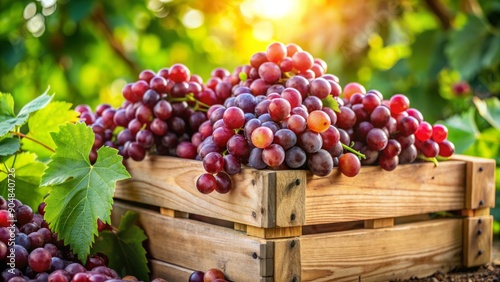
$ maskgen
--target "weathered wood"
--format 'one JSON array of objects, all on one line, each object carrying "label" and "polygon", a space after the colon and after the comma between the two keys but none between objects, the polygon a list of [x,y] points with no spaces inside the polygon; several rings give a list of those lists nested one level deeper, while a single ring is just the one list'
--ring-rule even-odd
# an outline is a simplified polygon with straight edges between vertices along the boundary
[{"label": "weathered wood", "polygon": [[321,234],[303,235],[300,240],[301,254],[302,281],[388,281],[394,279],[405,279],[415,276],[422,277],[430,275],[438,270],[445,272],[462,265],[462,219],[440,219],[435,220],[399,225],[390,228],[353,230]]},{"label": "weathered wood", "polygon": [[288,282],[301,281],[301,258],[300,237],[295,238],[274,240],[274,252],[275,256],[274,265],[274,281],[281,281]]},{"label": "weathered wood", "polygon": [[188,213],[174,210],[165,208],[160,208],[160,214],[171,217],[178,218],[189,218],[189,214]]},{"label": "weathered wood", "polygon": [[477,217],[472,217],[464,218],[464,266],[470,267],[483,265],[491,261],[492,257],[493,237],[493,231],[492,227],[493,223],[493,216],[479,216]]},{"label": "weathered wood", "polygon": [[466,181],[466,209],[474,209],[491,207],[495,207],[495,180],[494,175],[496,166],[495,165],[495,160],[493,159],[480,158],[476,157],[460,155],[455,155],[454,159],[466,162],[466,170],[467,174]]},{"label": "weathered wood", "polygon": [[[151,275],[152,279],[158,278],[162,278],[168,281],[188,281],[189,277],[195,270],[184,268],[179,266],[154,259],[150,259],[151,271]],[[200,270],[203,271],[205,270]]]},{"label": "weathered wood", "polygon": [[374,229],[381,228],[390,227],[394,226],[394,218],[386,218],[382,219],[366,220],[364,222],[364,227],[368,229]]},{"label": "weathered wood", "polygon": [[263,277],[271,277],[274,264],[272,247],[266,246],[268,242],[262,239],[256,238],[228,228],[211,225],[206,223],[188,219],[167,217],[158,213],[124,204],[116,199],[113,210],[115,218],[129,210],[135,211],[139,213],[138,221],[148,237],[148,252],[153,258],[189,269],[198,269],[205,270],[216,267],[224,271],[228,278],[234,281],[259,281]]},{"label": "weathered wood", "polygon": [[118,183],[115,192],[115,198],[138,202],[165,208],[217,218],[262,227],[275,227],[275,206],[270,206],[270,202],[275,203],[275,187],[268,187],[276,184],[275,171],[246,169],[239,174],[232,176],[233,189],[227,194],[214,193],[209,195],[201,194],[195,187],[197,178],[205,171],[200,161],[161,156],[148,156],[144,161],[136,162],[129,160],[126,164],[132,178]]},{"label": "weathered wood", "polygon": [[399,165],[394,171],[386,171],[376,166],[369,166],[363,167],[358,175],[352,178],[344,176],[336,171],[325,177],[319,177],[308,174],[306,194],[306,225],[394,217],[398,217],[416,214],[422,214],[441,211],[459,210],[464,208],[465,190],[465,164],[462,160],[441,162],[437,168],[431,163],[416,163],[405,165]]},{"label": "weathered wood", "polygon": [[306,174],[305,171],[299,170],[291,170],[287,171],[277,171],[276,176],[276,227],[282,227],[299,226],[304,225],[306,212],[305,207]]},{"label": "weathered wood", "polygon": [[269,228],[262,228],[251,226],[247,226],[246,231],[249,236],[253,236],[261,238],[269,239],[282,238],[293,237],[302,235],[302,226],[285,227]]}]

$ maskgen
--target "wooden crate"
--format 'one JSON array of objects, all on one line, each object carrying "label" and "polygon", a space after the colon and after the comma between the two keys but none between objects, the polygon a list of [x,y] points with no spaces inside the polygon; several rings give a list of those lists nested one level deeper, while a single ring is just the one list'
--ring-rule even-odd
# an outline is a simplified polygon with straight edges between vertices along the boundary
[{"label": "wooden crate", "polygon": [[445,272],[457,267],[483,265],[491,260],[493,218],[488,213],[495,203],[494,160],[459,156],[436,167],[431,163],[417,163],[399,166],[389,173],[377,167],[363,167],[358,177],[348,178],[335,171],[325,177],[318,177],[304,171],[294,170],[279,171],[244,169],[242,173],[233,177],[234,188],[230,193],[203,195],[196,190],[195,181],[203,171],[202,162],[175,158],[150,156],[144,162],[127,162],[132,178],[119,183],[115,193],[114,219],[128,209],[140,212],[140,223],[148,235],[153,275],[163,277],[171,281],[185,281],[193,270],[206,270],[213,267],[221,268],[232,281],[382,281],[429,275],[439,270]]}]

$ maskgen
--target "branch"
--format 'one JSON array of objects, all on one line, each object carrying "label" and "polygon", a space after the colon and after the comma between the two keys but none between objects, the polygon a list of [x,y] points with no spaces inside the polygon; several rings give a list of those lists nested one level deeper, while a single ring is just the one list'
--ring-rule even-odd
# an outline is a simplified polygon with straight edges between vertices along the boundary
[{"label": "branch", "polygon": [[112,49],[126,64],[134,73],[139,74],[141,67],[137,64],[131,59],[129,57],[126,53],[124,48],[122,44],[119,40],[114,37],[113,32],[111,27],[108,23],[105,17],[102,7],[97,6],[92,13],[91,17],[94,23],[104,36]]},{"label": "branch", "polygon": [[431,12],[435,14],[440,22],[443,29],[446,30],[450,30],[452,27],[452,16],[449,10],[438,0],[425,0],[426,5],[427,5]]}]

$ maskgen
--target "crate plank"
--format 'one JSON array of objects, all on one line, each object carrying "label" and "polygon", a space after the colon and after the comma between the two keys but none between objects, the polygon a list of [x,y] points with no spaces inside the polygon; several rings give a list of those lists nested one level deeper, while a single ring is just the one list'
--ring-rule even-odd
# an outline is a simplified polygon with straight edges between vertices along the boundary
[{"label": "crate plank", "polygon": [[188,281],[189,277],[195,270],[184,268],[179,266],[154,259],[150,259],[151,271],[151,278],[153,279],[158,278],[162,278],[168,281]]},{"label": "crate plank", "polygon": [[[136,162],[129,160],[126,164],[132,178],[118,183],[115,192],[115,198],[158,206],[189,213],[199,214],[203,215],[260,227],[275,227],[275,201],[276,194],[274,190],[276,179],[274,171],[244,169],[240,174],[232,176],[233,184],[233,190],[226,194],[213,193],[208,195],[202,194],[195,187],[198,176],[205,172],[200,161],[162,156],[148,156],[144,161]],[[272,193],[268,193],[267,187],[271,188]]]},{"label": "crate plank", "polygon": [[295,238],[274,240],[274,252],[275,256],[274,269],[274,281],[301,281],[301,268],[300,237]]},{"label": "crate plank", "polygon": [[469,267],[484,265],[491,261],[492,257],[493,237],[493,216],[479,216],[477,217],[470,217],[464,218],[464,266]]},{"label": "crate plank", "polygon": [[406,279],[415,275],[421,277],[430,275],[438,270],[445,272],[462,265],[462,219],[453,219],[449,218],[398,225],[390,228],[372,229],[364,229],[321,234],[304,235],[300,238],[302,277],[302,281],[387,281],[393,279]]},{"label": "crate plank", "polygon": [[431,163],[416,163],[405,165],[400,165],[393,171],[384,171],[380,167],[370,166],[363,167],[356,177],[349,178],[335,171],[326,177],[319,177],[308,174],[306,194],[306,225],[396,217],[442,211],[460,210],[465,208],[465,194],[466,164],[462,161],[440,162],[438,168]]},{"label": "crate plank", "polygon": [[174,218],[162,215],[157,212],[135,207],[116,200],[113,209],[113,221],[127,210],[139,212],[139,224],[148,237],[148,252],[154,258],[166,262],[173,263],[184,268],[204,270],[216,267],[222,270],[232,281],[259,281],[264,277],[269,277],[273,275],[274,266],[273,255],[273,247],[265,240],[249,236],[235,230],[189,219],[179,218]]},{"label": "crate plank", "polygon": [[495,179],[494,175],[496,166],[495,165],[495,160],[493,159],[480,158],[471,156],[459,155],[452,157],[457,160],[465,161],[467,173],[466,180],[466,209],[474,209],[491,207],[495,207]]}]

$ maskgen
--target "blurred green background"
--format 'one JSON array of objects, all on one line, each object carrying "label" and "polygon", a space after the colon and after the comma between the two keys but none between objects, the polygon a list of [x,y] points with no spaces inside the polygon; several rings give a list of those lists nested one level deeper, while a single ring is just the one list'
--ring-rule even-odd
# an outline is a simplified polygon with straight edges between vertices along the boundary
[{"label": "blurred green background", "polygon": [[[127,1],[111,0],[25,0],[0,2],[0,91],[13,94],[17,109],[50,87],[50,92],[56,93],[56,100],[65,100],[75,104],[86,103],[94,107],[99,103],[110,103],[117,107],[122,102],[121,89],[128,82],[134,82],[142,69],[158,70],[176,63],[183,63],[206,80],[214,68],[223,67],[231,71],[239,65],[248,64],[251,54],[264,50],[270,42],[296,43],[316,57],[324,59],[328,65],[328,72],[338,76],[342,86],[352,81],[360,82],[368,89],[378,89],[387,98],[399,92],[409,96],[412,107],[418,108],[429,122],[443,121],[450,129],[450,138],[456,145],[456,152],[495,159],[499,163],[500,125],[500,1],[456,0],[367,0],[359,1],[337,0],[217,0],[210,1],[146,0]],[[496,170],[496,185],[499,190],[499,169]],[[498,219],[500,215],[497,208],[493,211]]]}]

